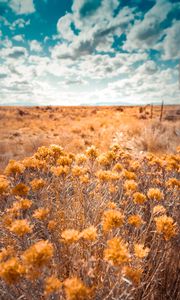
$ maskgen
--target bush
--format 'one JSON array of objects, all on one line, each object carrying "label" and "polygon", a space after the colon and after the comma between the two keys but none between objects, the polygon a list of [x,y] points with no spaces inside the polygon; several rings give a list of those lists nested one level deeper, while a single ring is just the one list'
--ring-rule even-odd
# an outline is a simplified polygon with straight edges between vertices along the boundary
[{"label": "bush", "polygon": [[[1,234],[0,247],[0,283],[1,299],[5,300],[14,299],[117,299],[178,299],[178,230],[179,214],[178,191],[180,184],[177,178],[180,160],[179,153],[158,157],[152,154],[147,154],[143,158],[135,159],[117,144],[111,147],[106,153],[100,153],[94,146],[87,149],[86,153],[75,155],[64,151],[60,146],[40,147],[34,155],[19,162],[10,162],[6,169],[6,176],[0,177],[1,208],[0,229]],[[24,197],[15,195],[14,190],[18,187],[27,190]]]}]

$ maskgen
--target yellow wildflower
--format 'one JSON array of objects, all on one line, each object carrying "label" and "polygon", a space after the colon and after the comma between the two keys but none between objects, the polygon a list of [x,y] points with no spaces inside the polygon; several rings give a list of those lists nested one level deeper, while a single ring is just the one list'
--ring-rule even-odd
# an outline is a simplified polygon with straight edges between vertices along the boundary
[{"label": "yellow wildflower", "polygon": [[67,300],[87,300],[89,296],[89,292],[90,292],[88,288],[83,284],[81,280],[75,277],[71,278],[69,278],[64,281],[64,285],[66,294]]},{"label": "yellow wildflower", "polygon": [[32,188],[33,191],[39,190],[43,188],[45,185],[45,181],[42,179],[35,179],[31,181],[30,184]]},{"label": "yellow wildflower", "polygon": [[[47,161],[49,158],[54,156],[55,152],[52,147],[50,148],[43,146],[41,146],[41,148],[40,146],[34,156],[37,159],[43,160],[42,159]],[[59,153],[58,154],[59,156]]]},{"label": "yellow wildflower", "polygon": [[124,222],[124,216],[120,211],[116,210],[108,210],[104,212],[102,219],[102,226],[104,231],[106,232],[114,228],[116,228],[122,226]]},{"label": "yellow wildflower", "polygon": [[72,172],[73,176],[78,177],[83,176],[87,173],[87,169],[83,168],[79,166],[75,166],[72,168]]},{"label": "yellow wildflower", "polygon": [[20,215],[20,210],[26,210],[30,208],[32,204],[32,201],[27,199],[20,198],[19,196],[16,196],[16,198],[18,201],[13,202],[13,204],[11,208],[7,209],[7,213],[12,215],[10,216],[12,216],[16,217]]},{"label": "yellow wildflower", "polygon": [[138,186],[138,184],[133,180],[126,180],[124,184],[124,188],[127,194],[131,194],[131,193],[136,191]]},{"label": "yellow wildflower", "polygon": [[99,155],[99,156],[97,160],[100,165],[108,167],[106,166],[108,166],[112,163],[111,162],[108,158],[106,154],[103,154]]},{"label": "yellow wildflower", "polygon": [[130,170],[134,172],[138,170],[139,168],[140,170],[140,165],[138,161],[132,161],[130,165]]},{"label": "yellow wildflower", "polygon": [[9,181],[4,177],[0,176],[0,195],[6,193],[8,191],[9,187]]},{"label": "yellow wildflower", "polygon": [[7,212],[7,214],[2,217],[2,222],[5,227],[10,227],[13,221],[13,215]]},{"label": "yellow wildflower", "polygon": [[142,193],[137,192],[133,194],[133,199],[134,203],[139,204],[144,204],[144,203],[146,200],[146,196]]},{"label": "yellow wildflower", "polygon": [[83,175],[85,176],[80,176],[80,182],[84,184],[88,184],[90,180],[88,176],[89,175]]},{"label": "yellow wildflower", "polygon": [[97,172],[96,175],[97,176],[99,180],[104,181],[110,181],[117,180],[121,177],[120,176],[118,173],[110,171],[105,171],[101,170]]},{"label": "yellow wildflower", "polygon": [[45,281],[45,295],[49,295],[56,292],[62,287],[62,283],[61,282],[57,277],[53,276],[46,278]]},{"label": "yellow wildflower", "polygon": [[147,246],[145,249],[143,244],[141,244],[135,243],[134,246],[134,252],[136,257],[139,258],[143,258],[147,256],[150,250]]},{"label": "yellow wildflower", "polygon": [[156,229],[158,233],[163,234],[165,240],[167,241],[176,235],[177,235],[177,226],[172,217],[168,217],[167,215],[165,215],[157,217],[154,219],[156,223]]},{"label": "yellow wildflower", "polygon": [[16,257],[14,257],[4,262],[0,263],[0,278],[1,278],[6,282],[9,284],[13,284],[17,282],[25,272],[25,270],[21,263],[19,261]]},{"label": "yellow wildflower", "polygon": [[25,168],[36,169],[45,169],[47,168],[47,164],[45,160],[37,159],[34,157],[29,157],[31,158],[26,158],[22,161],[23,165]]},{"label": "yellow wildflower", "polygon": [[68,230],[63,231],[61,235],[62,240],[61,241],[65,242],[63,243],[68,243],[70,244],[78,241],[79,239],[79,232],[76,230],[72,229],[68,229]]},{"label": "yellow wildflower", "polygon": [[129,180],[135,180],[136,178],[136,174],[133,172],[131,172],[127,170],[123,170],[122,174],[124,178],[125,178]]},{"label": "yellow wildflower", "polygon": [[148,198],[150,199],[159,201],[163,199],[164,195],[163,196],[163,192],[162,192],[157,188],[150,188],[147,193]]},{"label": "yellow wildflower", "polygon": [[96,227],[92,226],[89,227],[85,229],[81,232],[79,237],[89,241],[95,241],[97,238],[97,231]]},{"label": "yellow wildflower", "polygon": [[167,182],[166,183],[167,188],[168,187],[175,188],[175,187],[180,188],[180,180],[179,180],[175,178],[169,178]]},{"label": "yellow wildflower", "polygon": [[34,211],[33,216],[35,218],[41,220],[41,221],[45,219],[49,213],[49,209],[47,208],[38,208],[38,209]]},{"label": "yellow wildflower", "polygon": [[166,210],[164,206],[160,205],[156,205],[155,207],[154,205],[153,212],[154,216],[156,214],[161,214],[159,213],[163,214],[167,211]]},{"label": "yellow wildflower", "polygon": [[25,219],[23,220],[16,220],[12,222],[9,228],[10,231],[18,235],[18,236],[22,236],[28,233],[31,233],[32,231],[32,226],[30,226],[29,222]]},{"label": "yellow wildflower", "polygon": [[80,165],[86,162],[87,160],[87,159],[86,155],[82,154],[77,154],[76,157],[76,162],[79,166]]},{"label": "yellow wildflower", "polygon": [[144,223],[144,222],[141,217],[140,215],[132,215],[128,217],[128,222],[129,224],[134,226],[138,228],[139,227]]},{"label": "yellow wildflower", "polygon": [[32,201],[28,199],[18,198],[16,199],[19,199],[18,204],[19,204],[19,208],[23,210],[25,210],[29,209],[32,205]]},{"label": "yellow wildflower", "polygon": [[70,166],[72,163],[72,159],[67,156],[63,156],[61,157],[57,160],[57,164],[64,167],[66,166]]},{"label": "yellow wildflower", "polygon": [[118,265],[129,262],[130,260],[130,255],[128,250],[128,246],[121,238],[115,237],[107,242],[108,247],[104,250],[104,258],[105,260],[110,262],[113,265]]},{"label": "yellow wildflower", "polygon": [[36,268],[41,267],[49,263],[53,255],[53,246],[49,241],[41,240],[30,247],[23,253],[22,258],[24,262],[27,267],[34,267]]},{"label": "yellow wildflower", "polygon": [[113,170],[119,172],[121,172],[123,170],[123,166],[119,163],[118,163],[114,165]]},{"label": "yellow wildflower", "polygon": [[56,228],[57,224],[57,222],[53,220],[50,220],[48,223],[48,230],[52,231],[53,230]]},{"label": "yellow wildflower", "polygon": [[65,154],[63,148],[60,146],[56,144],[51,144],[49,148],[52,152],[54,157],[64,156],[63,155]]},{"label": "yellow wildflower", "polygon": [[114,152],[119,152],[117,151],[121,150],[121,146],[117,143],[113,143],[110,147],[110,149]]},{"label": "yellow wildflower", "polygon": [[19,184],[15,186],[12,190],[12,193],[15,195],[21,196],[25,196],[27,195],[29,191],[29,187],[28,187],[23,183],[19,183]]},{"label": "yellow wildflower", "polygon": [[98,156],[98,151],[96,147],[92,145],[92,146],[87,148],[86,153],[87,156],[92,159],[96,159]]},{"label": "yellow wildflower", "polygon": [[51,168],[51,172],[56,176],[58,177],[64,175],[64,176],[68,175],[69,171],[69,167],[67,166],[61,166],[57,167],[53,167]]},{"label": "yellow wildflower", "polygon": [[5,169],[5,173],[7,176],[19,174],[23,173],[25,168],[24,168],[23,164],[14,160],[10,160],[9,163]]}]

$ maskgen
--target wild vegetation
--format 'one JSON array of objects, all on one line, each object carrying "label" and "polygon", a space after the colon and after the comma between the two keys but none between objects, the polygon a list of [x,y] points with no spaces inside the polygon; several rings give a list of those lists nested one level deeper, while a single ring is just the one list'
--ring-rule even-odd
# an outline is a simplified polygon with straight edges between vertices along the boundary
[{"label": "wild vegetation", "polygon": [[104,153],[94,146],[90,146],[82,153],[73,154],[56,145],[45,146],[39,147],[34,155],[17,161],[11,159],[0,178],[0,296],[2,300],[20,299],[31,300],[49,299],[85,300],[89,299],[98,300],[112,299],[119,300],[151,300],[180,299],[179,253],[179,194],[180,182],[178,178],[180,159],[180,147],[174,154],[164,154],[158,155],[146,152],[142,155],[136,157],[126,151],[118,143],[113,145]]},{"label": "wild vegetation", "polygon": [[[41,145],[48,146],[51,144],[60,144],[66,151],[76,153],[83,152],[88,146],[95,145],[101,151],[107,151],[110,145],[115,142],[119,143],[124,149],[137,154],[141,151],[155,152],[157,154],[167,153],[169,152],[174,153],[176,148],[180,142],[180,125],[179,106],[164,106],[163,118],[161,122],[159,121],[160,117],[160,107],[156,106],[153,110],[153,116],[150,107],[53,107],[0,107],[0,172],[2,172],[10,159],[20,160],[27,156],[31,156]],[[166,120],[166,116],[171,113],[174,118],[170,121]]]}]

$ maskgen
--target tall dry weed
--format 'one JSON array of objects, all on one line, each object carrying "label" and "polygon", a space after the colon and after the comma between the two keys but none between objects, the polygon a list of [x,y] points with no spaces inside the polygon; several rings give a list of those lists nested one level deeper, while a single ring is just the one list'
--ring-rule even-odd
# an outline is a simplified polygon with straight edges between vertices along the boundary
[{"label": "tall dry weed", "polygon": [[69,300],[104,299],[131,300],[171,299],[176,300],[180,298],[179,283],[179,268],[178,264],[179,254],[179,192],[180,184],[178,177],[180,158],[179,152],[159,157],[153,154],[147,154],[136,160],[116,143],[107,152],[102,153],[94,146],[90,147],[83,153],[73,154],[65,151],[60,146],[40,147],[35,154],[20,161],[10,161],[4,171],[4,175],[0,177],[0,280],[0,294],[2,300],[17,299],[37,300],[42,299],[65,299]]}]

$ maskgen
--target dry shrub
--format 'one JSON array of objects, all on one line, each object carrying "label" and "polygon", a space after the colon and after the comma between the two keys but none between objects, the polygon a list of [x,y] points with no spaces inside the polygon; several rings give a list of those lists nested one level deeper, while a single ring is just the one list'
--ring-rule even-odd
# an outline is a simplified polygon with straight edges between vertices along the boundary
[{"label": "dry shrub", "polygon": [[34,136],[30,138],[23,141],[24,143],[23,145],[25,156],[27,152],[29,154],[27,155],[32,155],[33,153],[37,151],[37,149],[41,146],[47,146],[49,143],[49,141],[46,137],[45,139],[45,135],[41,134],[42,135],[37,135],[35,134]]},{"label": "dry shrub", "polygon": [[177,137],[175,133],[175,130],[174,125],[167,123],[163,122],[163,123],[157,121],[153,121],[155,122],[150,123],[146,126],[145,126],[141,129],[141,133],[139,137],[137,138],[135,142],[138,148],[143,151],[152,152],[174,152],[179,142]]},{"label": "dry shrub", "polygon": [[29,300],[46,299],[88,300],[113,299],[118,300],[179,299],[179,271],[177,263],[179,258],[179,204],[178,199],[180,184],[178,177],[180,158],[179,153],[159,156],[148,154],[141,158],[135,159],[117,144],[110,147],[107,152],[102,153],[94,146],[90,147],[83,153],[73,154],[65,151],[62,147],[55,145],[40,147],[32,157],[28,157],[18,162],[11,160],[5,170],[5,175],[0,177],[0,279],[0,296],[2,300],[19,299]]},{"label": "dry shrub", "polygon": [[150,121],[141,121],[137,120],[133,122],[133,126],[130,124],[122,125],[116,133],[114,137],[113,141],[120,143],[126,148],[127,144],[134,151],[138,152],[140,151],[158,153],[162,153],[175,152],[176,148],[180,142],[179,131],[180,125],[180,121],[173,124],[168,122]]}]

